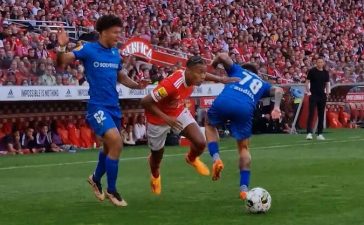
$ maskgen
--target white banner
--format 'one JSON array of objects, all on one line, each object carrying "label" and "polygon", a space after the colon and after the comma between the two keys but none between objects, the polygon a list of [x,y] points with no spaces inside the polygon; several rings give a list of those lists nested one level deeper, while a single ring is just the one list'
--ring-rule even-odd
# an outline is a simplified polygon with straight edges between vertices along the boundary
[{"label": "white banner", "polygon": [[[0,101],[25,101],[48,100],[84,100],[89,99],[88,91],[88,87],[80,86],[0,86]],[[148,94],[154,89],[155,85],[149,85],[146,89],[142,90],[129,89],[121,85],[117,85],[116,89],[119,94],[119,99],[138,99],[142,98]],[[216,96],[221,92],[224,86],[223,84],[204,84],[199,87],[196,87],[192,95],[193,97]]]}]

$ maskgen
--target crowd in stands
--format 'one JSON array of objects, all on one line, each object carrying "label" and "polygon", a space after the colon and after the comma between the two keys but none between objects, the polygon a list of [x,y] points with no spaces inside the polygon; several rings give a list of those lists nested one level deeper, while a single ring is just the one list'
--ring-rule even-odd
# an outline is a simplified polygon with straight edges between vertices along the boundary
[{"label": "crowd in stands", "polygon": [[[168,0],[132,0],[128,1],[118,0],[2,0],[0,6],[0,85],[87,85],[81,64],[75,64],[63,71],[59,71],[54,67],[55,51],[57,44],[56,34],[46,29],[38,34],[28,29],[22,29],[8,22],[8,19],[28,20],[30,25],[38,21],[54,21],[43,23],[49,25],[57,25],[56,21],[66,22],[69,26],[83,27],[92,31],[96,20],[103,14],[113,13],[120,16],[124,22],[121,37],[128,38],[137,36],[150,40],[152,44],[165,47],[159,51],[165,51],[185,57],[188,53],[200,54],[209,59],[219,51],[229,52],[235,62],[252,62],[260,66],[260,71],[275,77],[276,83],[304,82],[307,71],[321,54],[326,59],[332,82],[359,82],[364,80],[364,3],[359,0],[309,0],[305,1],[291,0],[185,0],[178,1]],[[160,80],[175,68],[142,68],[137,69],[133,76],[145,75]],[[81,43],[70,43],[67,47],[70,51]],[[177,50],[178,54],[167,49]]]},{"label": "crowd in stands", "polygon": [[[238,63],[248,62],[255,63],[259,68],[261,73],[269,75],[271,83],[290,83],[305,82],[307,70],[314,65],[317,58],[321,55],[325,58],[330,75],[331,83],[364,82],[364,3],[360,0],[216,0],[129,0],[0,0],[0,85],[88,85],[82,64],[77,62],[62,70],[55,66],[57,42],[56,32],[46,27],[35,31],[34,26],[41,21],[43,25],[60,25],[61,21],[67,25],[93,32],[96,20],[102,15],[112,13],[120,16],[123,22],[121,42],[133,37],[140,37],[148,40],[162,51],[185,58],[190,54],[200,54],[207,59],[212,59],[217,52],[228,52],[234,61]],[[66,151],[72,148],[91,148],[97,142],[86,122],[81,120],[62,120],[52,123],[16,124],[0,121],[0,153],[8,152],[13,154]],[[129,74],[134,80],[149,79],[154,83],[163,79],[173,71],[182,67],[181,63],[166,67],[159,67],[142,62],[132,56],[124,59],[128,66]],[[131,145],[146,143],[144,116],[123,118],[122,131],[124,144]],[[268,113],[263,112],[258,116],[263,127],[269,123],[270,129],[278,129],[284,132],[288,131],[295,109],[287,109],[279,125],[272,124]],[[67,45],[68,52],[80,46],[83,42],[75,40]],[[22,26],[10,20],[26,20],[28,25]]]},{"label": "crowd in stands", "polygon": [[[51,122],[43,121],[37,121],[27,122],[21,121],[15,122],[4,119],[0,121],[0,155],[11,154],[25,154],[51,152],[60,152],[78,149],[87,149],[94,148],[101,145],[100,144],[85,120],[80,117],[77,119],[56,120]],[[124,145],[138,145],[147,143],[146,134],[145,117],[141,114],[132,114],[127,118],[123,118],[121,124],[121,132]]]}]

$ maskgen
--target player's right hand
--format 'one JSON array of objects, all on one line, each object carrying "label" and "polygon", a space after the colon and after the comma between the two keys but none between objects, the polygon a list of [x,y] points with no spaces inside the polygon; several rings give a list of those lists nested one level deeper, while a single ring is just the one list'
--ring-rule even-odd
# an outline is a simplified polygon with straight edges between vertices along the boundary
[{"label": "player's right hand", "polygon": [[311,94],[311,92],[309,91],[305,93],[308,95],[306,96],[310,96]]},{"label": "player's right hand", "polygon": [[271,117],[273,120],[280,119],[281,115],[281,111],[280,108],[276,108],[276,106],[271,113]]},{"label": "player's right hand", "polygon": [[183,126],[181,122],[176,119],[178,118],[168,117],[167,116],[166,122],[169,126],[175,130],[181,131],[183,130]]},{"label": "player's right hand", "polygon": [[60,46],[66,46],[68,44],[69,40],[68,34],[66,32],[62,26],[58,31],[57,33],[57,37],[58,43]]}]

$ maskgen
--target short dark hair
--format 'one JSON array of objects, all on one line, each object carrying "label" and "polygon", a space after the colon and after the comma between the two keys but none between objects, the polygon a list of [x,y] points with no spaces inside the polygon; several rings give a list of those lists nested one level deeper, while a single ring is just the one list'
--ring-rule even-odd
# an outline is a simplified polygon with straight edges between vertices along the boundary
[{"label": "short dark hair", "polygon": [[242,68],[250,71],[258,75],[258,71],[255,65],[254,65],[250,63],[245,63],[247,64],[243,64],[242,67]]},{"label": "short dark hair", "polygon": [[17,125],[13,124],[11,128],[11,133],[13,134],[17,132],[21,132],[20,131]]},{"label": "short dark hair", "polygon": [[188,67],[189,68],[194,66],[200,64],[204,65],[205,64],[205,60],[200,56],[199,55],[196,55],[192,56],[188,59],[186,63],[186,67]]},{"label": "short dark hair", "polygon": [[122,27],[122,22],[120,18],[114,15],[110,14],[108,15],[101,16],[97,21],[96,24],[96,30],[100,33],[103,31],[115,26],[120,27]]}]

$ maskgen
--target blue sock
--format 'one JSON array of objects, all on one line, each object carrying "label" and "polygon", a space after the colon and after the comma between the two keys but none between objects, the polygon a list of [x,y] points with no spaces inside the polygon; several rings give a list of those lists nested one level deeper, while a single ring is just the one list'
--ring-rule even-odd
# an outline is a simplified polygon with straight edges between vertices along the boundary
[{"label": "blue sock", "polygon": [[107,187],[108,192],[115,192],[116,190],[116,181],[118,173],[118,166],[119,160],[115,160],[111,159],[108,157],[107,156],[105,161],[106,163],[106,169],[107,177],[108,189]]},{"label": "blue sock", "polygon": [[95,182],[100,182],[100,181],[102,177],[105,173],[106,172],[105,161],[106,157],[105,153],[101,150],[99,153],[98,163],[95,171],[93,175],[93,178]]},{"label": "blue sock", "polygon": [[241,170],[240,173],[240,191],[244,191],[244,192],[248,191],[249,184],[250,180],[250,170]]},{"label": "blue sock", "polygon": [[219,152],[219,147],[217,142],[209,142],[208,145],[208,149],[210,154],[214,161],[217,161],[215,160],[220,159]]}]

